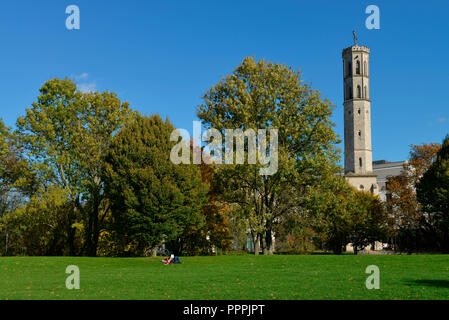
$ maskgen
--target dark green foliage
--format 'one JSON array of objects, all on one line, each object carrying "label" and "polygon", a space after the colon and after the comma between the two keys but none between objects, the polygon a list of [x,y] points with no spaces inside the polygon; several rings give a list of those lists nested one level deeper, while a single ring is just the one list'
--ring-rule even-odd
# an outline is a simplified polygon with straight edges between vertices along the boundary
[{"label": "dark green foliage", "polygon": [[170,135],[174,128],[168,120],[164,121],[156,115],[151,117],[139,116],[114,138],[109,151],[106,156],[106,165],[104,177],[107,195],[111,201],[114,228],[121,237],[123,246],[132,248],[133,254],[139,254],[149,248],[153,249],[164,241],[173,241],[172,246],[176,245],[173,251],[182,251],[182,240],[180,236],[185,228],[191,225],[201,226],[202,222],[201,209],[206,200],[207,186],[202,183],[199,169],[193,165],[174,165],[170,160],[170,151],[175,143],[170,141]]},{"label": "dark green foliage", "polygon": [[431,221],[437,235],[437,241],[436,245],[442,249],[444,253],[449,253],[449,134],[445,139],[441,148],[437,155],[436,159],[417,184],[417,196],[418,200],[423,207],[423,210],[426,221]]}]

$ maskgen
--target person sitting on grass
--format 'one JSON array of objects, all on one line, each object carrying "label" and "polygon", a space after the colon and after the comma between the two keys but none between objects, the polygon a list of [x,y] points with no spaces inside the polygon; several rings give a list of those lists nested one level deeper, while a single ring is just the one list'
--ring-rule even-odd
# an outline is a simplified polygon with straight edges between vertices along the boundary
[{"label": "person sitting on grass", "polygon": [[168,257],[163,259],[160,261],[165,264],[169,264],[169,258]]},{"label": "person sitting on grass", "polygon": [[173,263],[174,258],[175,258],[173,254],[172,254],[169,259],[168,257],[166,258],[161,260],[161,262],[162,262],[167,265]]},{"label": "person sitting on grass", "polygon": [[168,257],[160,261],[162,262],[166,265],[171,264],[180,264],[181,262],[179,257],[172,254],[169,259]]}]

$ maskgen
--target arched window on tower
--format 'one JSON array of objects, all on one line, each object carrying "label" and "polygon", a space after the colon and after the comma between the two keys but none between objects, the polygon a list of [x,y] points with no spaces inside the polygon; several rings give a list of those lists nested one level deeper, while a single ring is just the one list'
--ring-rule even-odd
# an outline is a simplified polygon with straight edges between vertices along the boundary
[{"label": "arched window on tower", "polygon": [[353,99],[353,93],[352,86],[350,86],[348,87],[349,91],[349,98],[350,100]]},{"label": "arched window on tower", "polygon": [[359,166],[362,167],[362,158],[359,158]]},{"label": "arched window on tower", "polygon": [[352,76],[352,63],[350,62],[348,62],[348,75],[351,76]]},{"label": "arched window on tower", "polygon": [[359,84],[357,87],[357,98],[361,99],[361,88]]},{"label": "arched window on tower", "polygon": [[360,62],[358,59],[356,62],[356,74],[359,75],[360,75],[361,71],[360,69],[361,67]]}]

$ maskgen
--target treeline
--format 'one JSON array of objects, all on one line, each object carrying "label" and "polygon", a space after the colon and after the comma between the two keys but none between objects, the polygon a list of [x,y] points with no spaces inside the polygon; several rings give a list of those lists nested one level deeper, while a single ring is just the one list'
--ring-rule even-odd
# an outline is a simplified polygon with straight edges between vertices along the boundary
[{"label": "treeline", "polygon": [[[175,164],[170,161],[170,152],[179,141],[171,141],[171,134],[175,129],[168,119],[164,120],[157,115],[145,116],[133,110],[113,92],[80,92],[72,80],[51,79],[44,84],[37,99],[17,121],[14,131],[0,123],[0,248],[1,255],[46,255],[131,256],[154,255],[162,244],[175,254],[190,255],[211,254],[246,248],[250,240],[255,253],[271,254],[275,251],[302,251],[325,250],[341,253],[349,242],[361,249],[377,241],[385,242],[398,235],[397,218],[378,198],[369,193],[355,190],[340,176],[338,139],[330,119],[334,106],[326,99],[322,99],[320,93],[302,82],[301,74],[286,66],[246,58],[235,70],[206,92],[197,108],[197,115],[205,127],[215,129],[224,135],[226,129],[278,129],[278,146],[275,151],[270,145],[267,153],[278,152],[277,172],[262,176],[259,169],[268,167],[269,163],[247,164],[192,164]],[[432,199],[432,206],[425,206],[425,212],[442,212],[431,216],[448,216],[444,207],[435,207],[436,202]],[[431,163],[446,163],[447,152]],[[189,142],[186,146],[191,156],[197,147]]]}]

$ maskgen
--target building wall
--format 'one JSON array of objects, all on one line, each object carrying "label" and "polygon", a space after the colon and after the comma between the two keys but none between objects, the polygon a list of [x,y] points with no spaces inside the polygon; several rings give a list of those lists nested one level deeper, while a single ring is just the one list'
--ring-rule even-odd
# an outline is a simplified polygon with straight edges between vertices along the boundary
[{"label": "building wall", "polygon": [[348,182],[359,190],[370,192],[376,195],[379,193],[376,176],[374,174],[372,175],[353,175],[355,176],[347,175],[345,177]]}]

